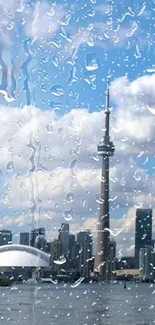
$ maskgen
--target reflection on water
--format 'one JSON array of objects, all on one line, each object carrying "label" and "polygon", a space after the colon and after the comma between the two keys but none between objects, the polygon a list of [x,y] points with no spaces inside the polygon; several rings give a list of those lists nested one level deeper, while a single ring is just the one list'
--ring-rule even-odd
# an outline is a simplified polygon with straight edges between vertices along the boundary
[{"label": "reflection on water", "polygon": [[123,285],[118,284],[108,285],[90,284],[92,285],[80,284],[77,288],[72,288],[71,285],[48,285],[44,284],[40,285],[30,284],[22,284],[15,287],[9,288],[0,288],[1,295],[0,306],[0,324],[6,324],[6,322],[10,322],[10,324],[29,325],[29,324],[36,325],[44,324],[45,325],[54,324],[63,325],[67,324],[90,325],[99,325],[103,324],[108,325],[127,325],[131,324],[140,325],[151,325],[155,323],[154,295],[155,287],[151,284],[129,284],[125,291]]}]

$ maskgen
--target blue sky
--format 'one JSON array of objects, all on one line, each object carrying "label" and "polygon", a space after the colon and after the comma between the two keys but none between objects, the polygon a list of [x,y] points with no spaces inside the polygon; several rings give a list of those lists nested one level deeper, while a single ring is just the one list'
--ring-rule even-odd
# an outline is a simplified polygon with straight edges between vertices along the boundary
[{"label": "blue sky", "polygon": [[[135,5],[130,1],[120,1],[116,4],[111,1],[86,1],[74,2],[74,6],[70,1],[57,1],[55,5],[60,6],[60,10],[66,10],[54,35],[45,38],[46,34],[41,38],[35,39],[25,34],[25,24],[21,25],[23,17],[15,16],[14,21],[16,28],[11,49],[12,66],[25,54],[26,58],[22,60],[20,70],[18,75],[12,73],[12,90],[16,91],[15,89],[19,84],[20,88],[19,105],[29,104],[33,104],[43,109],[47,109],[50,107],[60,107],[60,114],[73,108],[88,108],[89,106],[90,111],[102,109],[105,101],[105,78],[109,72],[112,80],[125,75],[131,80],[146,73],[146,70],[154,64],[154,52],[152,39],[153,33],[153,7],[142,1]],[[89,33],[88,42],[82,42],[75,54],[74,48],[71,50],[67,47],[72,46],[73,41],[78,33]],[[98,69],[90,71],[87,70],[86,63],[90,55],[97,63]],[[57,97],[51,93],[50,88],[56,85],[62,86],[63,95]],[[36,9],[37,2],[32,2],[31,5],[33,15]],[[41,1],[41,5],[46,4],[51,5],[51,2]],[[5,79],[2,88],[6,88],[6,81]],[[5,68],[4,61],[1,60],[4,70]],[[60,47],[53,46],[53,42],[59,46]]]}]

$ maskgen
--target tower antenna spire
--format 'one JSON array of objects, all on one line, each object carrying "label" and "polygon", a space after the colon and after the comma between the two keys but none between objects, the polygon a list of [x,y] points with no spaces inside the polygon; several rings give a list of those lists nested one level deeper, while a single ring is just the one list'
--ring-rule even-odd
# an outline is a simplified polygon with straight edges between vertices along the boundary
[{"label": "tower antenna spire", "polygon": [[107,79],[107,84],[106,97],[106,111],[109,111],[110,101],[110,91],[109,87],[110,89],[109,84],[109,75]]},{"label": "tower antenna spire", "polygon": [[109,137],[109,133],[110,117],[110,108],[109,110],[110,106],[110,91],[109,80],[109,76],[107,79],[107,83],[106,98],[106,103],[105,116],[106,114],[105,119],[105,137],[106,139],[110,139]]}]

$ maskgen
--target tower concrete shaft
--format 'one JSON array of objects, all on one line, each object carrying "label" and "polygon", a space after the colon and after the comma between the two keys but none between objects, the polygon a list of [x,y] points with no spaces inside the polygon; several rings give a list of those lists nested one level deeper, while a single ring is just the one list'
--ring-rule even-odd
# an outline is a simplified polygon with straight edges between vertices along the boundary
[{"label": "tower concrete shaft", "polygon": [[100,207],[99,218],[98,222],[97,241],[95,258],[94,269],[94,274],[100,278],[101,280],[105,281],[110,279],[109,268],[109,253],[110,233],[106,229],[110,227],[109,220],[109,157],[114,155],[115,148],[113,144],[110,140],[109,131],[110,119],[109,102],[110,98],[109,93],[109,86],[108,84],[106,100],[105,121],[105,134],[98,146],[98,155],[102,157],[102,173],[101,186]]}]

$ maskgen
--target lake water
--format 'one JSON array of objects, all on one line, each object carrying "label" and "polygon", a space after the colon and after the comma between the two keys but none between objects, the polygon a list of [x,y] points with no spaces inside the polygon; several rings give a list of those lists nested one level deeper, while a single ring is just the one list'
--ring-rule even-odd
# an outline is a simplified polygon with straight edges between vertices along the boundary
[{"label": "lake water", "polygon": [[79,325],[127,325],[131,324],[140,325],[150,325],[155,323],[155,284],[131,284],[127,283],[127,289],[124,289],[123,284],[107,284],[103,285],[95,284],[80,284],[78,287],[72,288],[70,284],[65,285],[63,284],[56,285],[52,284],[43,284],[39,285],[29,284],[22,284],[8,288],[4,287],[0,287],[0,324],[39,325],[43,324],[46,325]]}]

